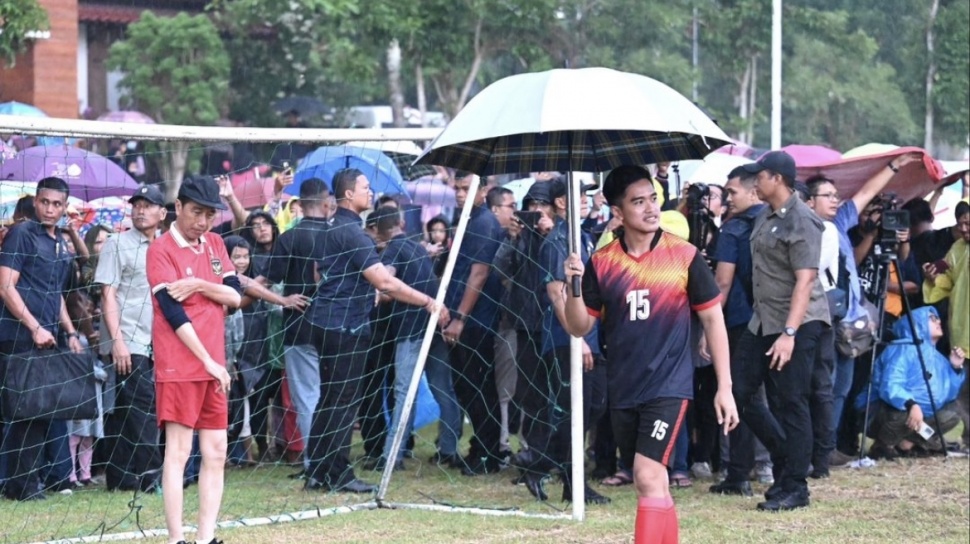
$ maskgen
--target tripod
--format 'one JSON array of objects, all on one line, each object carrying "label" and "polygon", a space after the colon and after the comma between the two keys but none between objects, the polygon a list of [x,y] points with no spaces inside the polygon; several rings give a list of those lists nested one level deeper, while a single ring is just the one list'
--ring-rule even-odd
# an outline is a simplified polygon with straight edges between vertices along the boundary
[{"label": "tripod", "polygon": [[933,411],[933,419],[935,433],[939,437],[941,445],[941,455],[947,457],[946,444],[938,415],[939,411],[930,384],[931,373],[927,369],[926,362],[920,347],[925,340],[920,337],[912,316],[912,307],[905,292],[903,275],[897,253],[891,250],[885,250],[881,244],[877,243],[874,247],[877,263],[876,282],[873,291],[878,294],[878,323],[875,333],[875,337],[870,356],[870,377],[867,390],[860,451],[859,456],[860,461],[865,457],[866,447],[866,439],[869,423],[872,388],[872,377],[874,372],[876,357],[876,347],[888,343],[883,340],[883,333],[885,300],[891,268],[895,267],[896,277],[900,290],[903,306],[903,318],[908,322],[913,344],[916,349],[923,379]]}]

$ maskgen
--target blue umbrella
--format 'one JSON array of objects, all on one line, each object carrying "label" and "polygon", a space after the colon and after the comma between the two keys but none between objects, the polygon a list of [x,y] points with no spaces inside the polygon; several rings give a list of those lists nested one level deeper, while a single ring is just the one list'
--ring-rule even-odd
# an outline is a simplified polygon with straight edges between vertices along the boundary
[{"label": "blue umbrella", "polygon": [[[0,114],[29,117],[48,117],[48,115],[40,109],[35,106],[15,101],[0,103]],[[48,137],[37,137],[37,144],[43,146],[68,144],[68,139],[63,137]]]},{"label": "blue umbrella", "polygon": [[294,174],[294,182],[285,189],[288,194],[298,195],[301,184],[306,179],[317,178],[326,182],[332,191],[332,181],[334,176],[340,169],[355,168],[361,171],[370,181],[371,190],[377,195],[384,194],[408,194],[399,170],[392,159],[378,150],[349,146],[327,146],[316,149],[302,160]]}]

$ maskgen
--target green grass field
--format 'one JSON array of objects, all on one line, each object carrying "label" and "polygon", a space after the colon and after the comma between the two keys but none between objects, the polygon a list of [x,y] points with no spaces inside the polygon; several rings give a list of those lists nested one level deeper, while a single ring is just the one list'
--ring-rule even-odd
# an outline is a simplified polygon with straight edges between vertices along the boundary
[{"label": "green grass field", "polygon": [[[710,482],[695,481],[694,488],[673,492],[681,521],[681,540],[685,543],[886,543],[891,542],[970,543],[970,462],[966,459],[933,458],[880,463],[876,468],[835,470],[830,479],[812,483],[812,508],[789,513],[769,514],[754,511],[757,500],[711,496],[706,490]],[[311,520],[221,530],[218,535],[228,544],[258,544],[274,542],[388,543],[631,543],[636,501],[631,487],[597,488],[614,499],[611,505],[588,507],[585,522],[384,509],[359,511]],[[7,543],[40,541],[100,534],[164,528],[161,496],[140,496],[133,502],[131,494],[108,493],[101,489],[88,489],[66,496],[54,495],[39,503],[0,502],[0,541]],[[557,500],[548,504],[535,502],[524,488],[511,486],[512,471],[470,479],[416,459],[407,461],[408,471],[396,473],[386,498],[397,503],[430,504],[434,501],[463,506],[504,508],[522,512],[554,514],[569,508]],[[234,520],[364,503],[367,497],[302,492],[299,482],[285,478],[294,469],[280,466],[228,470],[222,520]],[[193,487],[186,493],[187,521],[194,513],[198,488]],[[561,488],[557,482],[547,486],[550,496],[558,500]],[[379,474],[360,470],[360,476],[376,482]],[[163,543],[166,539],[155,537],[142,542]]]}]

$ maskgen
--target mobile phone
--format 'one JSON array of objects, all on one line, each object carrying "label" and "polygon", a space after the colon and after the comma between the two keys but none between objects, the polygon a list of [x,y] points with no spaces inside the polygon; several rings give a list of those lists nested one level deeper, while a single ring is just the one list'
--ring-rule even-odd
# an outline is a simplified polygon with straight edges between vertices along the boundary
[{"label": "mobile phone", "polygon": [[288,175],[292,174],[292,168],[290,167],[290,163],[287,161],[283,161],[282,166],[282,171],[283,175]]},{"label": "mobile phone", "polygon": [[941,274],[947,271],[951,267],[945,259],[940,259],[933,262],[933,266],[934,266],[937,272]]},{"label": "mobile phone", "polygon": [[539,220],[541,219],[542,213],[537,211],[515,211],[514,213],[517,219],[526,227],[534,229],[537,225]]},{"label": "mobile phone", "polygon": [[917,431],[920,436],[925,440],[929,440],[935,433],[934,429],[930,426],[924,421],[921,425],[918,431]]}]

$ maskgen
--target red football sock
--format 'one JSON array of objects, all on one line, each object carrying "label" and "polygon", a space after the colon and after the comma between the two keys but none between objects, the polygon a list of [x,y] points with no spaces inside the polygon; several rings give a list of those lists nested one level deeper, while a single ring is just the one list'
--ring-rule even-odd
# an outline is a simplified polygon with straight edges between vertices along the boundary
[{"label": "red football sock", "polygon": [[640,497],[638,501],[637,515],[635,523],[634,544],[665,544],[665,539],[667,532],[667,525],[669,518],[668,510],[672,510],[673,505],[671,497],[660,498]]},{"label": "red football sock", "polygon": [[669,507],[666,511],[666,525],[663,540],[663,544],[679,544],[679,522],[676,508],[671,499],[668,499],[671,501]]}]

